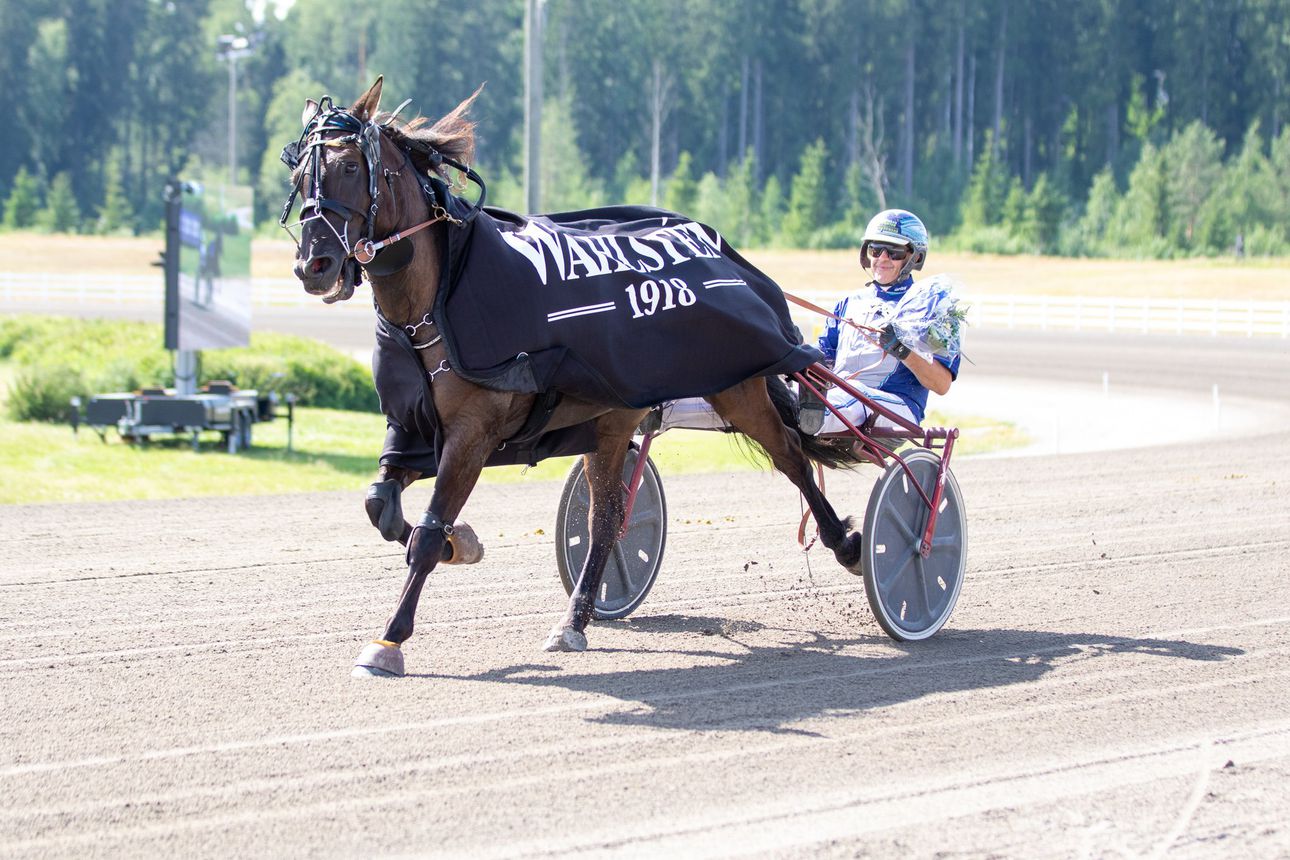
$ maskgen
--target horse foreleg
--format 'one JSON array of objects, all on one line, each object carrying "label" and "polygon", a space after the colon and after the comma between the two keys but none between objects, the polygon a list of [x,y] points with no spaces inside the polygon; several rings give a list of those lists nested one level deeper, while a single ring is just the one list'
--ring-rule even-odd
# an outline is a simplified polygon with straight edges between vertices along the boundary
[{"label": "horse foreleg", "polygon": [[439,472],[428,509],[412,530],[407,543],[408,573],[395,610],[387,622],[382,638],[366,646],[360,654],[354,669],[354,675],[400,676],[405,672],[401,646],[413,633],[415,615],[421,592],[427,577],[445,556],[452,523],[463,507],[479,476],[490,452],[498,441],[486,433],[452,435],[445,440]]},{"label": "horse foreleg", "polygon": [[378,471],[377,480],[369,486],[365,499],[365,510],[372,524],[387,541],[405,540],[410,527],[405,521],[401,501],[401,493],[422,474],[399,466],[383,464]]},{"label": "horse foreleg", "polygon": [[797,428],[786,423],[772,402],[764,378],[757,377],[708,398],[715,410],[739,431],[758,443],[770,458],[774,468],[782,473],[799,489],[819,527],[821,543],[834,552],[837,561],[851,571],[858,564],[861,556],[861,536],[850,528],[851,520],[840,518],[813,479],[811,464],[803,447],[803,436]]},{"label": "horse foreleg", "polygon": [[544,646],[545,651],[584,651],[587,646],[585,630],[593,616],[595,596],[599,589],[605,566],[616,543],[625,518],[625,499],[623,483],[623,468],[632,433],[645,413],[632,412],[623,417],[613,415],[598,428],[599,442],[597,450],[584,456],[584,472],[590,488],[589,533],[590,541],[587,557],[563,618],[551,631]]}]

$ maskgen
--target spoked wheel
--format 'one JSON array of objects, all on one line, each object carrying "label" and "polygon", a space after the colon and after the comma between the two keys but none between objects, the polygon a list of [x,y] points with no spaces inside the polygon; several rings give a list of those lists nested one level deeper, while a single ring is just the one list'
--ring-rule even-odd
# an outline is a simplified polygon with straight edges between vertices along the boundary
[{"label": "spoked wheel", "polygon": [[[966,561],[966,519],[960,489],[952,473],[947,471],[931,552],[926,559],[918,552],[929,513],[928,507],[898,462],[892,462],[873,487],[864,521],[861,565],[869,603],[883,631],[898,641],[922,640],[935,634],[950,617],[960,593]],[[901,455],[929,499],[934,492],[940,460],[933,452],[921,448]]]},{"label": "spoked wheel", "polygon": [[[615,546],[607,563],[594,605],[594,617],[601,620],[625,618],[642,603],[656,579],[661,563],[666,540],[666,503],[659,474],[652,461],[647,459],[626,534]],[[558,570],[566,593],[572,594],[587,556],[590,544],[589,514],[590,490],[584,474],[583,461],[579,457],[567,477],[558,507],[555,538]],[[627,454],[623,476],[624,486],[629,482],[639,455],[639,448],[633,443]]]}]

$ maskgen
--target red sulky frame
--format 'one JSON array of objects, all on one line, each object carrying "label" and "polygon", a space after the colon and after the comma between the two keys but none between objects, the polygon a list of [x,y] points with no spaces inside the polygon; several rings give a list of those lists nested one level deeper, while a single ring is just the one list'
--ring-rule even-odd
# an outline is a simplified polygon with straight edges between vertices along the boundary
[{"label": "red sulky frame", "polygon": [[[854,439],[858,454],[878,466],[886,466],[888,457],[898,462],[929,509],[929,516],[918,548],[923,559],[930,555],[946,476],[954,444],[959,434],[958,428],[923,428],[874,401],[824,365],[816,363],[803,370],[792,374],[792,378],[821,401],[848,428],[844,432],[830,434],[828,438]],[[928,496],[903,459],[893,449],[882,444],[879,440],[911,441],[925,449],[941,451],[936,483],[932,495]],[[853,424],[823,395],[822,388],[837,386],[865,405],[870,416],[860,425]],[[639,454],[628,486],[621,539],[626,533],[636,497],[648,458],[648,452],[654,433],[642,437]],[[876,428],[876,421],[883,417],[898,427],[894,428]]]}]

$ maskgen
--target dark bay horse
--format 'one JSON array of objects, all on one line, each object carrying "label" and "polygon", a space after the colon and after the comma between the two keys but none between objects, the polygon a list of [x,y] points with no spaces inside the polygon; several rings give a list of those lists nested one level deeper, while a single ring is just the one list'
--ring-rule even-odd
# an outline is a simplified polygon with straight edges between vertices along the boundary
[{"label": "dark bay horse", "polygon": [[[363,649],[355,673],[403,675],[402,644],[413,634],[416,607],[427,575],[456,552],[453,526],[492,451],[519,432],[533,409],[535,395],[482,388],[452,372],[442,337],[433,337],[435,300],[440,281],[445,234],[459,225],[435,200],[428,179],[448,179],[448,164],[462,168],[473,155],[474,125],[466,116],[478,92],[432,125],[422,118],[405,124],[390,114],[377,114],[383,80],[379,80],[348,110],[308,100],[303,117],[304,130],[299,141],[284,151],[284,159],[293,169],[294,193],[303,193],[299,246],[294,271],[307,292],[329,303],[350,298],[359,279],[357,265],[363,265],[382,317],[412,331],[440,422],[441,450],[431,503],[415,529],[404,522],[400,493],[422,473],[383,463],[366,501],[369,517],[387,539],[406,538],[408,571],[402,593],[380,639]],[[589,552],[566,611],[545,641],[547,651],[580,651],[586,649],[586,633],[604,568],[624,519],[623,467],[632,435],[648,411],[564,397],[549,419],[548,431],[594,421],[595,449],[583,456],[591,495]],[[801,490],[819,526],[821,541],[845,568],[858,570],[861,538],[835,512],[811,479],[811,461],[839,466],[847,456],[801,432],[793,415],[774,403],[765,378],[758,375],[707,398],[719,415],[764,450],[774,466]],[[372,265],[374,248],[402,233],[395,265]]]}]

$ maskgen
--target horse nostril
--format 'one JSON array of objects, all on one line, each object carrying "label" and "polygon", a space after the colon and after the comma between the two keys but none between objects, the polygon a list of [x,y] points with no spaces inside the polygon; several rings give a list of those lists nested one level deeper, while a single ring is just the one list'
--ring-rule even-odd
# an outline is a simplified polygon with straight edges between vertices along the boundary
[{"label": "horse nostril", "polygon": [[329,257],[317,257],[310,264],[310,274],[317,275],[321,274],[331,267],[332,262]]}]

